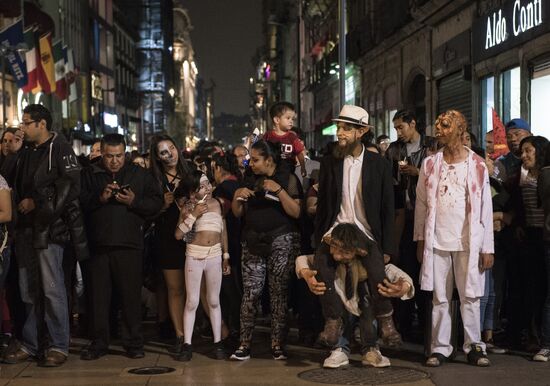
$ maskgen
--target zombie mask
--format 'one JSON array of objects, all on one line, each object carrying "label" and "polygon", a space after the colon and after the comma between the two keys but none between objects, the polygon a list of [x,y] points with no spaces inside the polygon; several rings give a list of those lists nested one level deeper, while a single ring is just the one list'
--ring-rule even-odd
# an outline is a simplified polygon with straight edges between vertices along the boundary
[{"label": "zombie mask", "polygon": [[444,113],[440,114],[435,123],[435,136],[441,144],[450,147],[457,147],[462,146],[462,137],[467,128],[467,123],[463,114],[455,110],[449,110]]}]

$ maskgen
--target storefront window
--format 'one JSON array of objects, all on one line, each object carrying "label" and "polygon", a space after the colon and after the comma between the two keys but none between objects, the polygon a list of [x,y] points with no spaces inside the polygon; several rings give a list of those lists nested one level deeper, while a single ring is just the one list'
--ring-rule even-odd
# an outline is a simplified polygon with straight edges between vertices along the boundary
[{"label": "storefront window", "polygon": [[548,102],[550,99],[550,69],[546,69],[542,71],[534,72],[531,82],[531,101],[530,122],[533,135],[541,135],[550,138],[550,128],[548,122]]},{"label": "storefront window", "polygon": [[390,138],[391,142],[396,141],[397,139],[397,133],[395,129],[394,128],[393,122],[392,120],[395,115],[397,112],[397,110],[390,110],[388,113],[388,129],[387,134]]},{"label": "storefront window", "polygon": [[481,84],[481,99],[482,107],[481,105],[482,125],[482,137],[487,132],[493,130],[492,117],[492,110],[495,106],[494,89],[494,77],[490,77],[482,79]]},{"label": "storefront window", "polygon": [[504,72],[500,76],[500,84],[501,96],[500,100],[501,106],[501,118],[504,123],[521,116],[520,101],[520,67],[516,67]]}]

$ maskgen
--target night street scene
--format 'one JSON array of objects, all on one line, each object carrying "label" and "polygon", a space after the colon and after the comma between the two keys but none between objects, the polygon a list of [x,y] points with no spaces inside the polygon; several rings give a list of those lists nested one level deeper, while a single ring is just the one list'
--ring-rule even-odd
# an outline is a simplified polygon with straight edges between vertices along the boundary
[{"label": "night street scene", "polygon": [[0,0],[0,385],[251,385],[550,386],[550,125],[547,114],[550,109],[550,0]]}]

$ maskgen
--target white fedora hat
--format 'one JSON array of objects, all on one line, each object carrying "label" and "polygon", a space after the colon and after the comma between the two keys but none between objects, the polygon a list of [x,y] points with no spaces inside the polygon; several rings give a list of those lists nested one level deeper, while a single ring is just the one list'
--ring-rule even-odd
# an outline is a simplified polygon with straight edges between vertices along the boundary
[{"label": "white fedora hat", "polygon": [[344,122],[353,124],[365,127],[373,128],[373,126],[368,124],[369,116],[367,111],[361,107],[353,105],[344,105],[341,110],[337,118],[332,119],[332,121],[337,122]]}]

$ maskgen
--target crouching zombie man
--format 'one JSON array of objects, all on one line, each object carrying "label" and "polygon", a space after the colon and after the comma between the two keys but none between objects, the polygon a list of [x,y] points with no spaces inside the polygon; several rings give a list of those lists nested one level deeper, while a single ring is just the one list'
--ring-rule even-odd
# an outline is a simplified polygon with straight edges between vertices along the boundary
[{"label": "crouching zombie man", "polygon": [[451,110],[439,115],[435,125],[435,136],[443,146],[443,150],[424,159],[417,186],[414,238],[418,243],[417,255],[421,265],[420,281],[421,289],[433,292],[431,351],[425,366],[436,367],[448,360],[452,353],[450,304],[454,286],[458,291],[461,304],[460,308],[464,327],[464,350],[470,364],[478,366],[489,366],[485,345],[481,340],[480,327],[480,299],[484,292],[484,271],[492,267],[494,254],[492,204],[488,173],[484,160],[462,145],[461,138],[468,126],[464,115],[457,111]]},{"label": "crouching zombie man", "polygon": [[362,141],[362,137],[370,131],[372,126],[368,124],[369,113],[359,106],[344,105],[337,118],[332,119],[337,125],[337,134],[338,142],[333,152],[322,159],[320,169],[317,209],[315,223],[315,243],[317,247],[314,259],[314,269],[318,272],[317,280],[325,283],[327,289],[323,295],[319,297],[325,319],[325,329],[319,335],[319,341],[329,346],[336,344],[343,325],[341,317],[344,308],[340,299],[334,289],[334,279],[336,265],[330,256],[329,245],[322,241],[323,237],[329,235],[338,224],[353,223],[374,242],[367,257],[360,260],[369,274],[369,285],[376,317],[384,341],[391,346],[399,346],[402,338],[395,328],[392,317],[393,310],[391,301],[377,293],[377,285],[385,280],[384,260],[395,254],[394,229],[394,198],[391,165],[379,155],[367,150]]},{"label": "crouching zombie man", "polygon": [[[325,359],[323,367],[328,368],[339,368],[348,365],[350,352],[349,345],[355,324],[358,319],[360,332],[362,361],[363,365],[375,367],[387,367],[391,365],[390,360],[381,353],[377,343],[378,335],[374,322],[376,318],[373,306],[373,301],[367,281],[368,273],[361,260],[366,257],[374,244],[355,224],[344,223],[336,226],[333,230],[331,236],[325,236],[323,240],[329,246],[331,258],[336,265],[334,284],[334,290],[344,305],[343,322],[343,331],[338,338],[337,343],[333,346],[330,356]],[[411,299],[414,295],[412,280],[408,275],[392,264],[387,264],[385,268],[386,276],[390,279],[385,279],[383,283],[379,283],[377,289],[378,294],[384,297],[397,297],[403,300]],[[296,261],[296,273],[299,278],[303,278],[312,292],[317,295],[323,295],[327,288],[324,282],[318,282],[314,276],[318,273],[310,268],[313,262],[313,255],[304,255],[298,257]]]}]

